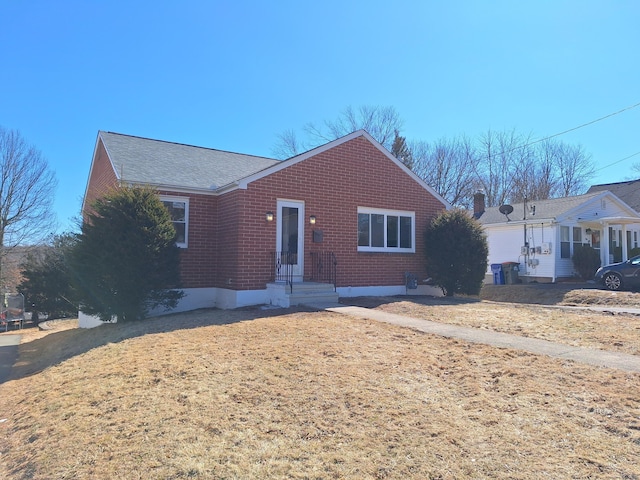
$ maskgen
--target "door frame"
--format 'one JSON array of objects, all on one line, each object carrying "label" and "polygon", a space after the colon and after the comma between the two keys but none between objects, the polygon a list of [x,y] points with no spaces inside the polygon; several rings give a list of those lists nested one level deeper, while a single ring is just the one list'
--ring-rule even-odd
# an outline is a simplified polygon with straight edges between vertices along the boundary
[{"label": "door frame", "polygon": [[297,254],[295,258],[296,263],[292,264],[293,270],[293,281],[300,282],[303,280],[304,268],[304,247],[305,205],[304,201],[284,199],[277,199],[276,222],[276,252],[282,252],[283,216],[283,208],[298,208],[298,217],[297,228],[298,232],[297,247]]}]

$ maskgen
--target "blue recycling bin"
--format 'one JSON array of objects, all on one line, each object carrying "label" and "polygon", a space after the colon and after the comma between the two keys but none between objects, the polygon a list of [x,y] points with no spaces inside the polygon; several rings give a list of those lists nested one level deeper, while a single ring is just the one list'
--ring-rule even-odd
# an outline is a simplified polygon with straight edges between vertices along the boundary
[{"label": "blue recycling bin", "polygon": [[502,268],[502,264],[497,263],[499,264],[491,264],[491,269],[493,276],[493,284],[496,285],[503,285],[505,284],[504,273]]}]

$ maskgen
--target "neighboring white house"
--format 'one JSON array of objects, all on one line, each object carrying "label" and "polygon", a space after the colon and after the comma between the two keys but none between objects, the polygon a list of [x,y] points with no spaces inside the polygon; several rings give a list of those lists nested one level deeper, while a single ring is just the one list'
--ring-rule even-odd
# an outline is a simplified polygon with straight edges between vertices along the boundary
[{"label": "neighboring white house", "polygon": [[474,215],[486,232],[489,250],[487,279],[493,279],[491,265],[515,261],[518,265],[518,276],[525,282],[535,281],[552,282],[577,275],[571,259],[576,245],[589,245],[600,252],[601,264],[606,264],[628,259],[632,249],[639,247],[640,223],[640,214],[610,191],[599,191],[583,195],[545,200],[530,201],[509,206],[485,208],[484,194],[478,192],[474,198]]}]

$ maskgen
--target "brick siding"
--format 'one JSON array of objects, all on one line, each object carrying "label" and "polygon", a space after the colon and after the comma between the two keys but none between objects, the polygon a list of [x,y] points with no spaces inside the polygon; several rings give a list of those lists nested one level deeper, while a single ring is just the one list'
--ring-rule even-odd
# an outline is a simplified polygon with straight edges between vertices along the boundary
[{"label": "brick siding", "polygon": [[[305,278],[311,275],[310,251],[331,251],[336,254],[338,263],[338,286],[346,287],[400,285],[404,283],[404,273],[408,271],[422,278],[426,277],[423,234],[428,221],[444,209],[444,205],[363,137],[358,137],[249,184],[246,190],[238,189],[219,196],[165,191],[159,194],[189,198],[188,247],[181,252],[182,287],[187,288],[217,287],[238,290],[264,289],[273,276],[272,252],[276,250],[276,221],[266,222],[265,213],[272,210],[277,216],[277,199],[305,201],[304,238]],[[378,253],[357,251],[357,209],[363,207],[415,212],[415,253]],[[117,186],[117,179],[103,146],[99,141],[86,196],[87,205]],[[313,229],[323,231],[323,243],[312,243]],[[315,226],[309,225],[308,218],[314,214],[318,220]]]},{"label": "brick siding", "polygon": [[[240,232],[237,238],[238,255],[236,259],[237,271],[233,281],[235,289],[262,289],[271,278],[273,267],[269,253],[276,249],[276,221],[265,222],[265,211],[276,211],[277,198],[305,201],[305,278],[310,275],[310,250],[332,251],[336,254],[338,263],[338,286],[371,286],[402,285],[407,271],[426,279],[423,234],[428,222],[445,206],[362,136],[352,140],[249,184],[247,191],[232,192],[237,196],[244,196],[243,200],[236,202]],[[374,208],[415,211],[416,254],[357,252],[357,206]],[[314,229],[323,231],[323,243],[312,243],[312,233]],[[316,226],[310,226],[307,219],[311,214],[317,217]],[[225,244],[224,239],[219,238],[220,245]],[[232,245],[227,244],[226,248],[233,250]]]},{"label": "brick siding", "polygon": [[102,141],[99,141],[96,149],[84,202],[85,213],[89,210],[91,206],[97,199],[102,197],[110,192],[118,186],[118,181],[112,165],[107,154]]}]

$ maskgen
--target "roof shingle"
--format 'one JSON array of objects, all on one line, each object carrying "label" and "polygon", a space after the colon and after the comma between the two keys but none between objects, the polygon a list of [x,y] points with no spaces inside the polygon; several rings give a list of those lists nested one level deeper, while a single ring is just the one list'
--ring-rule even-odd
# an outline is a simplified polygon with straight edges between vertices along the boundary
[{"label": "roof shingle", "polygon": [[[544,200],[538,200],[527,202],[527,209],[535,205],[535,217],[543,219],[554,219],[563,214],[581,205],[587,201],[601,194],[603,192],[595,192],[582,195]],[[502,223],[507,222],[507,217],[503,214],[499,212],[499,207],[488,207],[485,211],[478,219],[479,223],[483,225]],[[520,220],[524,220],[524,203],[512,204],[514,211],[508,216],[511,221]],[[526,215],[529,220],[532,216],[531,211],[527,211]]]},{"label": "roof shingle", "polygon": [[606,190],[610,191],[626,203],[635,210],[640,212],[640,180],[633,180],[631,181],[619,182],[615,183],[594,185],[589,188],[588,193],[598,192]]},{"label": "roof shingle", "polygon": [[121,181],[159,186],[170,186],[195,189],[214,190],[221,186],[227,185],[237,180],[279,163],[279,160],[206,148],[101,131],[99,135],[103,142],[118,177]]}]

